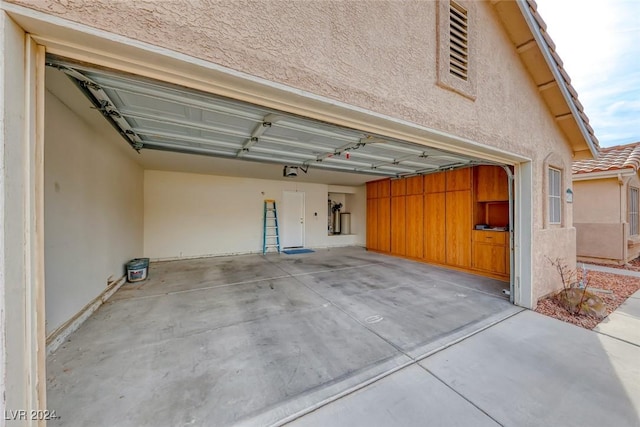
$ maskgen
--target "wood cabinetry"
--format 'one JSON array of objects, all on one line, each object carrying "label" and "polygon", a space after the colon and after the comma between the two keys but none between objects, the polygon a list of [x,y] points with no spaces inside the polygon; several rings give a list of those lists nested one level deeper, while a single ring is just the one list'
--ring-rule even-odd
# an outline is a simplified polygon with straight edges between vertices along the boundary
[{"label": "wood cabinetry", "polygon": [[390,231],[391,219],[391,204],[390,197],[386,197],[377,199],[377,224],[378,229],[377,234],[377,250],[386,252],[390,252],[391,248],[391,235]]},{"label": "wood cabinetry", "polygon": [[471,242],[472,220],[471,207],[472,203],[470,190],[463,190],[461,191],[447,191],[445,204],[446,208],[446,264],[462,267],[471,267]]},{"label": "wood cabinetry", "polygon": [[380,198],[386,198],[390,197],[391,193],[390,192],[390,185],[391,181],[388,179],[385,180],[377,181],[377,197]]},{"label": "wood cabinetry", "polygon": [[452,191],[467,190],[471,190],[472,178],[471,180],[472,172],[472,168],[465,168],[461,169],[458,169],[445,172],[446,188],[446,192]]},{"label": "wood cabinetry", "polygon": [[393,197],[398,196],[402,196],[406,195],[406,188],[407,180],[405,179],[396,179],[391,181],[391,196]]},{"label": "wood cabinetry", "polygon": [[374,250],[465,270],[501,279],[507,278],[509,273],[509,257],[508,232],[474,230],[474,224],[494,222],[496,226],[504,226],[508,221],[508,199],[506,172],[500,167],[483,166],[455,170],[401,179],[375,181],[367,184],[367,247]]},{"label": "wood cabinetry", "polygon": [[424,176],[424,193],[431,193],[442,192],[446,191],[445,173],[443,172],[441,173],[437,173],[429,174]]},{"label": "wood cabinetry", "polygon": [[473,253],[472,268],[497,275],[509,276],[509,255],[508,232],[492,231],[483,231],[475,230],[472,232],[473,248]]},{"label": "wood cabinetry", "polygon": [[366,195],[368,200],[371,199],[376,199],[378,196],[378,182],[374,181],[375,182],[367,182],[366,185]]},{"label": "wood cabinetry", "polygon": [[[406,196],[406,213],[405,217],[406,225],[406,256],[414,258],[423,258],[424,254],[424,211],[423,200],[424,196],[421,194],[415,194]],[[419,188],[423,188],[421,184]]]},{"label": "wood cabinetry", "polygon": [[475,168],[476,198],[477,202],[508,201],[509,197],[508,192],[508,178],[504,169],[499,166],[479,166]]},{"label": "wood cabinetry", "polygon": [[405,255],[406,253],[406,196],[391,197],[391,253],[398,255]]},{"label": "wood cabinetry", "polygon": [[445,230],[446,222],[445,206],[446,200],[446,193],[442,192],[438,193],[428,193],[424,195],[424,260],[441,264],[446,263],[445,239],[446,235]]},{"label": "wood cabinetry", "polygon": [[389,252],[391,247],[391,214],[390,191],[390,180],[386,180],[376,181],[367,183],[367,221],[366,246],[368,249]]},{"label": "wood cabinetry", "polygon": [[406,179],[406,195],[423,195],[423,176],[415,176]]}]

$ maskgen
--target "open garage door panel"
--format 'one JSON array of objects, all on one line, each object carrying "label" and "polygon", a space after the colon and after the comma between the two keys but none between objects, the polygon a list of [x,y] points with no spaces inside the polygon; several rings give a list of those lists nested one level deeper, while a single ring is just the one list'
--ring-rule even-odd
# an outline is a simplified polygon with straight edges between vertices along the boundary
[{"label": "open garage door panel", "polygon": [[428,173],[440,170],[462,167],[484,162],[479,159],[320,122],[238,101],[207,94],[138,77],[77,64],[48,56],[48,65],[63,71],[75,82],[135,150],[160,150],[203,155],[232,159],[273,163],[295,167],[304,170],[314,168],[371,175],[371,179],[387,177],[398,177]]}]

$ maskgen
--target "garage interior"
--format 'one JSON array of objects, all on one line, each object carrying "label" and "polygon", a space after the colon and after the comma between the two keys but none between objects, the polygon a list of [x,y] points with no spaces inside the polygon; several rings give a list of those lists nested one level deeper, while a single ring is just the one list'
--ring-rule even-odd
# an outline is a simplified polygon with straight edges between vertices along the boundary
[{"label": "garage interior", "polygon": [[[199,424],[208,419],[220,426],[244,421],[259,425],[277,423],[422,358],[451,343],[519,311],[502,291],[509,288],[511,255],[509,182],[505,168],[479,159],[370,134],[58,58],[48,57],[45,103],[45,241],[46,325],[49,341],[108,286],[120,280],[126,261],[141,256],[151,258],[150,277],[142,283],[124,285],[47,359],[48,406],[58,408],[60,426],[71,420],[78,425],[96,425],[97,420],[119,425]],[[278,201],[283,246],[312,248],[316,252],[296,255],[262,252],[264,199]],[[349,233],[332,231],[331,207],[338,204],[350,214]],[[287,213],[286,193],[303,193],[299,218]]]}]

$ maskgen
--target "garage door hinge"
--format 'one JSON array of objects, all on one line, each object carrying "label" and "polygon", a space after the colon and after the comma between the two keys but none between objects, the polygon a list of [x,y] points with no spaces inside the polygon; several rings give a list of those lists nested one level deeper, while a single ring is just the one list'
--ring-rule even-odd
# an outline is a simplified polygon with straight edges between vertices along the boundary
[{"label": "garage door hinge", "polygon": [[88,89],[91,89],[95,91],[101,91],[102,89],[99,85],[93,82],[84,80],[86,81],[81,81],[80,84],[84,87]]}]

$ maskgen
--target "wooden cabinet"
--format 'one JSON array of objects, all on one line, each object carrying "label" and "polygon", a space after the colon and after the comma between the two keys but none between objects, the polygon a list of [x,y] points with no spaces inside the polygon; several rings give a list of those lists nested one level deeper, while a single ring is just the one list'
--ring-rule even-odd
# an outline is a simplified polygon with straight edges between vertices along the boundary
[{"label": "wooden cabinet", "polygon": [[406,253],[406,196],[391,197],[391,253],[398,255],[405,255]]},{"label": "wooden cabinet", "polygon": [[471,190],[472,174],[472,168],[465,168],[461,169],[458,169],[445,172],[446,176],[446,192],[452,191]]},{"label": "wooden cabinet", "polygon": [[391,201],[389,197],[377,199],[377,250],[386,252],[390,252],[391,248],[391,235],[390,231],[391,227]]},{"label": "wooden cabinet", "polygon": [[385,180],[377,181],[377,197],[380,198],[385,198],[390,197],[390,181],[391,180],[387,179]]},{"label": "wooden cabinet", "polygon": [[509,276],[509,251],[508,232],[475,230],[472,232],[473,246],[473,253],[472,268],[478,270],[498,275],[505,276]]},{"label": "wooden cabinet", "polygon": [[445,213],[446,193],[441,192],[439,193],[428,193],[424,195],[424,260],[442,264],[446,262],[445,220],[446,216]]},{"label": "wooden cabinet", "polygon": [[396,179],[391,181],[391,196],[393,197],[398,196],[402,196],[406,195],[406,179]]},{"label": "wooden cabinet", "polygon": [[442,192],[446,191],[445,172],[441,172],[439,173],[435,173],[429,174],[424,176],[424,193],[431,193]]},{"label": "wooden cabinet", "polygon": [[367,199],[374,199],[378,198],[378,182],[374,181],[375,182],[367,182],[366,185],[366,189]]},{"label": "wooden cabinet", "polygon": [[475,181],[476,185],[476,198],[478,202],[503,201],[508,201],[509,197],[508,192],[508,178],[504,169],[499,166],[477,166],[475,170],[476,177]]},{"label": "wooden cabinet", "polygon": [[446,191],[446,198],[446,263],[450,265],[467,268],[471,266],[471,247],[472,213],[471,208],[472,202],[470,189],[462,191]]},{"label": "wooden cabinet", "polygon": [[503,226],[508,224],[508,198],[506,173],[501,167],[483,166],[472,168],[466,168],[420,176],[392,180],[388,179],[367,183],[367,248],[378,251],[412,258],[474,272],[501,279],[507,278],[509,274],[509,251],[508,232],[474,230],[474,223],[490,223],[496,226]]},{"label": "wooden cabinet", "polygon": [[417,195],[408,195],[406,198],[406,212],[405,216],[406,226],[406,256],[414,258],[423,258],[424,252],[424,222],[423,197],[422,193]]},{"label": "wooden cabinet", "polygon": [[415,176],[406,179],[406,195],[423,195],[423,176]]}]

